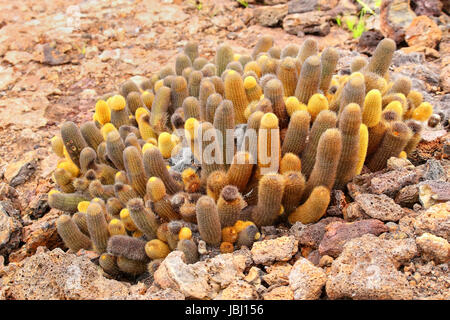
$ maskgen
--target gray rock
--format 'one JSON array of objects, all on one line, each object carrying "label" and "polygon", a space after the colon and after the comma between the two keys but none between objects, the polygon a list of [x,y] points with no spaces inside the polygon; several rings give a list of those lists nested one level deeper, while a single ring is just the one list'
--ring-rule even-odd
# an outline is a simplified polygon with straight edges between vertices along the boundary
[{"label": "gray rock", "polygon": [[254,10],[254,16],[257,22],[263,26],[272,27],[277,26],[283,19],[287,15],[288,11],[288,4],[279,4],[281,5],[269,6],[263,6],[259,7]]},{"label": "gray rock", "polygon": [[214,299],[219,293],[223,289],[227,287],[236,280],[240,280],[244,278],[243,272],[247,264],[247,256],[239,251],[232,254],[222,254],[210,259],[192,264],[186,264],[185,261],[184,253],[180,251],[172,251],[161,264],[154,275],[154,283],[164,289],[169,288],[182,293],[186,298],[203,299]]},{"label": "gray rock", "polygon": [[372,218],[377,219],[384,221],[398,221],[407,213],[392,199],[383,194],[376,195],[372,194],[364,193],[356,196],[355,201],[359,204],[360,208],[364,211],[364,213]]},{"label": "gray rock", "polygon": [[274,239],[255,242],[251,250],[253,260],[255,264],[268,264],[272,263],[276,261],[288,261],[297,253],[298,249],[298,241],[292,236],[284,236]]},{"label": "gray rock", "polygon": [[424,233],[430,233],[443,238],[450,242],[450,202],[438,204],[432,206],[428,209],[417,216],[412,222],[412,226],[416,235],[421,235]]},{"label": "gray rock", "polygon": [[314,266],[311,262],[306,259],[301,257],[294,265],[289,275],[289,284],[290,288],[294,291],[294,300],[313,300],[317,299],[321,296],[322,290],[327,280],[327,277],[325,273],[321,268]]},{"label": "gray rock", "polygon": [[14,208],[9,200],[0,201],[0,255],[7,257],[11,252],[19,247],[22,236],[22,224],[19,218],[20,215],[19,211]]},{"label": "gray rock", "polygon": [[301,13],[288,14],[283,20],[283,28],[287,32],[298,36],[302,36],[305,34],[311,34],[323,36],[327,35],[330,31],[330,27],[329,22],[331,17],[327,15],[320,11],[315,11],[311,12]]},{"label": "gray rock", "polygon": [[435,159],[428,159],[425,165],[425,171],[423,175],[424,180],[445,180],[446,178],[446,174],[445,170],[441,164],[441,162]]},{"label": "gray rock", "polygon": [[383,240],[371,235],[366,235],[350,240],[344,247],[344,251],[332,264],[326,285],[326,293],[330,299],[341,299],[348,298],[357,300],[364,299],[411,299],[413,296],[413,292],[405,275],[397,270],[402,262],[408,261],[417,254],[417,249],[413,240]]},{"label": "gray rock", "polygon": [[21,300],[46,300],[50,299],[71,300],[98,299],[109,299],[118,296],[125,296],[129,294],[129,285],[115,280],[105,279],[100,271],[99,267],[94,264],[86,256],[77,256],[73,254],[68,254],[58,248],[51,251],[41,252],[20,262],[17,268],[12,268],[11,272],[4,276],[4,285],[9,287],[8,294],[8,299]]}]

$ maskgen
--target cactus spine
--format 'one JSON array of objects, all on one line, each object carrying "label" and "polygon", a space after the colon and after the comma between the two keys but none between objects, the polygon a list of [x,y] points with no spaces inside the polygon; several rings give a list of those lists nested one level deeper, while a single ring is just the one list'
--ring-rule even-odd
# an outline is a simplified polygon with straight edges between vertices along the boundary
[{"label": "cactus spine", "polygon": [[86,235],[82,233],[78,227],[69,215],[61,215],[57,220],[56,225],[58,233],[63,240],[64,244],[70,249],[75,252],[77,252],[81,249],[89,249],[91,246],[91,241]]},{"label": "cactus spine", "polygon": [[281,203],[283,195],[284,187],[284,180],[283,176],[276,174],[266,174],[260,179],[258,189],[258,203],[256,208],[252,213],[252,219],[256,225],[261,226],[272,225],[277,219],[280,213],[281,209]]},{"label": "cactus spine", "polygon": [[282,201],[283,208],[285,213],[289,214],[297,208],[300,203],[305,187],[305,179],[301,172],[297,171],[289,171],[285,173],[284,172],[283,176],[285,180],[285,184]]},{"label": "cactus spine", "polygon": [[337,118],[335,113],[329,110],[325,110],[320,112],[316,120],[313,124],[310,132],[308,144],[306,146],[301,158],[302,164],[302,171],[306,178],[308,178],[313,168],[315,161],[318,143],[321,136],[326,130],[332,128],[336,127]]},{"label": "cactus spine", "polygon": [[337,173],[338,164],[342,153],[342,141],[341,132],[337,129],[327,129],[320,138],[319,143],[317,148],[316,159],[313,169],[309,178],[303,195],[303,199],[306,200],[314,188],[321,185],[326,187],[331,190],[334,184]]},{"label": "cactus spine", "polygon": [[364,101],[364,105],[362,113],[362,122],[369,128],[376,126],[379,122],[381,118],[382,108],[382,101],[381,92],[376,89],[371,89],[367,94]]},{"label": "cactus spine", "polygon": [[223,100],[220,104],[216,111],[214,118],[214,126],[217,130],[219,147],[220,147],[222,151],[223,161],[228,168],[231,161],[235,151],[234,140],[234,129],[235,125],[234,120],[234,113],[233,106],[232,102],[228,100]]},{"label": "cactus spine", "polygon": [[318,221],[325,213],[327,208],[330,201],[330,192],[325,186],[319,186],[314,188],[310,195],[305,203],[298,207],[294,212],[289,215],[288,219],[291,224],[293,224],[298,221],[304,224],[313,223]]},{"label": "cactus spine", "polygon": [[220,196],[217,202],[217,206],[220,222],[221,227],[233,226],[238,219],[241,211],[246,205],[246,204],[238,190],[235,186],[229,185],[223,188],[221,192]]},{"label": "cactus spine", "polygon": [[286,133],[283,143],[282,148],[282,155],[289,153],[300,154],[304,149],[306,145],[306,140],[308,136],[309,130],[310,120],[311,118],[307,111],[297,111],[292,114]]},{"label": "cactus spine", "polygon": [[327,93],[331,83],[332,75],[334,74],[339,57],[339,53],[336,49],[329,47],[322,52],[321,57],[321,73],[319,89],[325,94]]},{"label": "cactus spine", "polygon": [[65,149],[73,162],[76,166],[80,167],[80,162],[79,160],[81,151],[88,146],[76,124],[70,121],[67,121],[62,125],[61,130],[61,136],[64,143]]},{"label": "cactus spine", "polygon": [[142,156],[140,152],[137,148],[133,146],[128,146],[123,152],[123,159],[124,165],[127,175],[128,180],[135,191],[142,197],[145,195],[146,189],[146,183],[147,179],[143,163]]},{"label": "cactus spine", "polygon": [[86,216],[86,220],[89,233],[91,239],[93,243],[95,251],[100,254],[105,252],[107,247],[108,238],[109,238],[108,226],[102,206],[98,203],[92,201],[87,208]]},{"label": "cactus spine", "polygon": [[361,113],[360,108],[357,104],[351,103],[344,108],[339,120],[339,130],[341,131],[342,139],[342,151],[337,170],[335,186],[337,188],[341,188],[350,180],[354,177],[356,171],[356,167],[358,163],[359,141],[359,133],[361,122]]},{"label": "cactus spine", "polygon": [[152,177],[154,176],[160,178],[164,183],[169,194],[174,194],[182,190],[182,186],[172,177],[166,167],[164,160],[160,151],[156,148],[150,148],[146,150],[145,149],[143,158],[144,164],[144,168],[147,176]]},{"label": "cactus spine", "polygon": [[248,103],[247,97],[245,91],[244,84],[242,78],[238,72],[232,70],[226,75],[224,84],[225,86],[225,99],[230,100],[233,104],[235,111],[235,118],[236,124],[246,123],[246,121],[244,113]]},{"label": "cactus spine", "polygon": [[221,230],[220,220],[216,205],[213,199],[207,196],[203,196],[197,201],[196,210],[198,228],[200,235],[205,242],[212,245],[217,245],[220,243],[222,235]]},{"label": "cactus spine", "polygon": [[368,168],[373,171],[377,171],[383,169],[386,165],[389,158],[393,156],[397,157],[407,144],[411,136],[411,130],[407,126],[407,125],[401,122],[394,122],[387,130],[380,145],[377,150],[370,159],[367,164]]},{"label": "cactus spine", "polygon": [[313,55],[305,60],[300,71],[300,75],[295,92],[295,95],[301,103],[307,104],[311,96],[318,91],[320,82],[321,72],[321,64],[320,59],[317,55]]},{"label": "cactus spine", "polygon": [[153,239],[156,237],[156,233],[158,226],[156,218],[153,212],[149,208],[145,208],[142,199],[138,198],[135,198],[128,201],[127,206],[130,216],[137,228],[145,235],[147,239]]}]

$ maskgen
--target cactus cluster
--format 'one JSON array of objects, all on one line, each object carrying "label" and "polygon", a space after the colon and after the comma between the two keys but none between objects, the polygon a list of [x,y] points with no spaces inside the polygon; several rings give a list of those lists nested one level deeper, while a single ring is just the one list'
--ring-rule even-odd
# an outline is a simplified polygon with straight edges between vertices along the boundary
[{"label": "cactus cluster", "polygon": [[[74,251],[81,249],[95,250],[100,256],[99,264],[104,271],[112,276],[122,273],[138,275],[146,271],[152,273],[162,259],[173,250],[184,251],[187,264],[199,261],[198,244],[200,240],[224,253],[252,244],[260,239],[260,227],[280,223],[314,223],[326,213],[332,188],[342,188],[365,167],[373,171],[383,169],[389,157],[411,153],[419,142],[422,125],[432,115],[432,106],[418,92],[411,90],[411,81],[405,77],[390,82],[389,67],[396,44],[390,39],[382,40],[369,61],[359,58],[352,63],[350,75],[337,75],[338,51],[330,47],[319,54],[315,40],[306,40],[302,46],[290,45],[282,50],[275,47],[272,37],[266,36],[260,39],[250,55],[237,54],[226,44],[219,46],[213,63],[199,56],[197,43],[188,43],[183,52],[177,56],[174,66],[167,66],[138,84],[130,80],[122,84],[118,91],[101,97],[96,103],[92,120],[79,126],[69,120],[61,125],[61,134],[51,139],[51,148],[60,158],[53,176],[57,186],[48,196],[50,206],[65,212],[57,220],[57,230],[67,247]],[[179,170],[173,168],[174,158],[188,150],[198,163]],[[237,127],[245,129],[241,137],[236,139]]]}]

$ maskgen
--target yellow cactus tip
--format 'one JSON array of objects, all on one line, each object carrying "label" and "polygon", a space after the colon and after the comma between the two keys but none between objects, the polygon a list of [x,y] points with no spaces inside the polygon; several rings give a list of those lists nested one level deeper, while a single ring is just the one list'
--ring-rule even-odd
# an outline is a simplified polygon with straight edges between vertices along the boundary
[{"label": "yellow cactus tip", "polygon": [[228,75],[230,76],[236,74],[238,73],[234,70],[229,70],[227,74]]},{"label": "yellow cactus tip", "polygon": [[170,143],[172,140],[172,135],[170,133],[166,132],[162,132],[158,137],[159,143]]},{"label": "yellow cactus tip", "polygon": [[182,175],[182,179],[185,179],[190,177],[196,173],[194,169],[190,167],[189,167],[184,170],[183,169]]},{"label": "yellow cactus tip", "polygon": [[112,98],[109,105],[112,110],[120,110],[124,109],[126,105],[126,101],[124,97],[120,95],[116,95],[112,97]]},{"label": "yellow cactus tip", "polygon": [[127,219],[125,218],[129,217],[129,210],[126,208],[125,208],[121,210],[119,215],[121,219]]},{"label": "yellow cactus tip", "polygon": [[247,76],[244,81],[244,86],[246,90],[251,89],[255,87],[257,83],[255,78],[252,76]]},{"label": "yellow cactus tip", "polygon": [[100,130],[104,139],[105,141],[109,132],[110,133],[112,131],[117,130],[115,126],[111,123],[105,123]]},{"label": "yellow cactus tip", "polygon": [[293,96],[289,96],[291,97],[287,97],[285,103],[288,104],[300,104],[300,103],[297,97]]},{"label": "yellow cactus tip", "polygon": [[422,102],[413,112],[412,117],[414,120],[423,121],[427,121],[432,114],[433,112],[433,107],[430,103],[426,102]]},{"label": "yellow cactus tip", "polygon": [[278,118],[274,113],[270,113],[270,112],[264,115],[261,120],[261,126],[265,127],[266,128],[274,128],[278,127]]},{"label": "yellow cactus tip", "polygon": [[254,237],[255,240],[259,240],[261,236],[261,235],[258,231],[255,235],[255,239]]},{"label": "yellow cactus tip", "polygon": [[82,201],[78,203],[77,208],[78,211],[84,213],[86,213],[87,209],[88,205],[89,207],[90,202],[88,201]]},{"label": "yellow cactus tip", "polygon": [[142,152],[144,153],[148,150],[153,149],[151,148],[156,148],[156,146],[154,144],[150,143],[147,142],[147,144],[146,142],[142,148]]},{"label": "yellow cactus tip", "polygon": [[122,222],[118,219],[115,218],[113,219],[108,223],[113,226],[121,223]]},{"label": "yellow cactus tip", "polygon": [[192,232],[188,227],[184,227],[180,229],[178,236],[179,240],[188,240],[192,238]]},{"label": "yellow cactus tip", "polygon": [[399,155],[399,158],[406,159],[407,159],[407,153],[405,151],[401,151]]},{"label": "yellow cactus tip", "polygon": [[157,92],[159,88],[160,89],[163,86],[164,80],[161,79],[161,80],[156,81],[154,85],[154,91]]},{"label": "yellow cactus tip", "polygon": [[150,178],[149,177],[149,182],[155,182],[158,178],[154,176]]},{"label": "yellow cactus tip", "polygon": [[49,197],[50,195],[59,193],[61,192],[55,189],[53,189],[48,193]]},{"label": "yellow cactus tip", "polygon": [[236,53],[235,55],[234,53],[233,59],[234,61],[238,61],[241,57],[241,55]]},{"label": "yellow cactus tip", "polygon": [[143,108],[144,107],[140,107],[136,109],[135,113],[135,117],[137,121],[139,121],[141,116],[145,114],[149,114],[148,113],[147,109]]}]

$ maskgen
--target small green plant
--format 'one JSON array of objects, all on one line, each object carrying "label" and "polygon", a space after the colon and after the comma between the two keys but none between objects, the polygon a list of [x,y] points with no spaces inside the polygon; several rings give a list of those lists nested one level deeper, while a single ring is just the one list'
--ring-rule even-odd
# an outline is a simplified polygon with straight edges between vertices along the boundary
[{"label": "small green plant", "polygon": [[365,30],[366,32],[365,21],[365,12],[364,14],[362,9],[360,15],[357,25],[350,29],[352,31],[353,37],[354,38],[356,39],[360,37]]},{"label": "small green plant", "polygon": [[237,2],[246,8],[248,7],[248,2],[244,0],[236,0]]},{"label": "small green plant", "polygon": [[202,2],[197,0],[192,0],[194,1],[190,1],[192,5],[194,5],[195,6],[197,10],[201,10],[203,7]]},{"label": "small green plant", "polygon": [[[354,39],[359,38],[362,34],[362,33],[366,31],[366,26],[365,21],[367,14],[372,15],[376,15],[376,12],[371,9],[367,4],[360,0],[356,0],[357,3],[361,5],[361,9],[359,13],[359,18],[357,24],[355,19],[350,19],[355,16],[350,16],[345,19],[345,23],[349,31],[351,31]],[[344,17],[338,16],[335,19],[337,24],[341,27],[343,18]],[[381,7],[381,0],[377,0],[375,3],[375,7]]]}]

